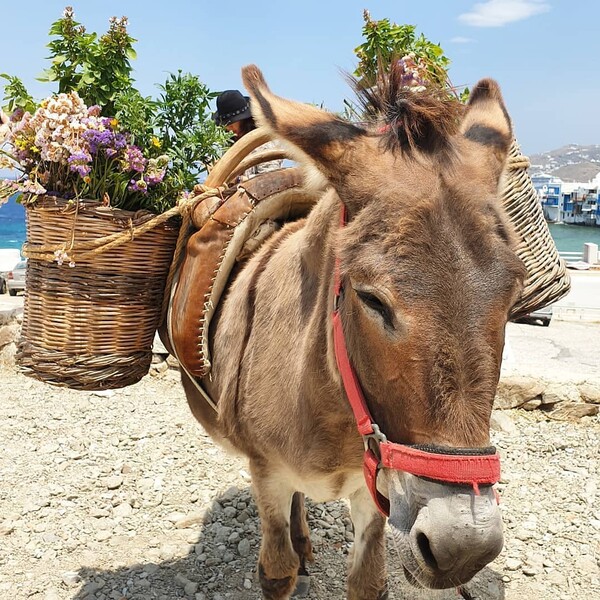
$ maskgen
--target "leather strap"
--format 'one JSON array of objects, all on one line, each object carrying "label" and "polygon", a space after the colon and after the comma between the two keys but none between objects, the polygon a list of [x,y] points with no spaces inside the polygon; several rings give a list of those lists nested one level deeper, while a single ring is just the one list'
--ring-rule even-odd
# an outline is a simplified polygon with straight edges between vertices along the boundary
[{"label": "leather strap", "polygon": [[[171,301],[169,323],[173,345],[181,362],[193,377],[204,378],[210,370],[210,362],[207,350],[207,324],[219,300],[213,293],[214,282],[223,266],[223,259],[236,229],[263,201],[283,192],[289,193],[302,187],[303,179],[302,174],[298,168],[289,168],[263,174],[245,182],[232,193],[223,198],[217,197],[207,199],[196,208],[193,215],[194,225],[202,227],[189,237],[183,262],[178,275],[178,284]],[[317,195],[306,192],[309,199]]]}]

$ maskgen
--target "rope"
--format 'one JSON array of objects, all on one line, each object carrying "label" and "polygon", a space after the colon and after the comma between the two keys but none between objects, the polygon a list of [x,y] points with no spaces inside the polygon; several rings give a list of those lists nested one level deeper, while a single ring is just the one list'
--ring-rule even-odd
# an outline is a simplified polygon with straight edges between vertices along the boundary
[{"label": "rope", "polygon": [[521,155],[516,156],[509,156],[507,160],[507,168],[510,170],[528,169],[530,166],[530,162],[527,156]]},{"label": "rope", "polygon": [[[71,233],[71,240],[68,246],[62,246],[54,244],[38,245],[27,243],[23,245],[22,253],[25,257],[48,262],[53,262],[56,258],[55,252],[68,252],[72,260],[87,260],[123,244],[129,242],[160,225],[172,218],[181,215],[184,223],[190,221],[192,212],[196,205],[211,196],[220,195],[225,188],[223,186],[216,188],[208,188],[204,186],[197,186],[205,191],[189,199],[183,199],[179,201],[178,205],[138,225],[134,226],[131,219],[129,229],[92,240],[75,243],[74,239],[75,229],[75,222],[77,218],[79,203],[75,204],[75,213]],[[180,243],[181,231],[178,240],[178,249]]]}]

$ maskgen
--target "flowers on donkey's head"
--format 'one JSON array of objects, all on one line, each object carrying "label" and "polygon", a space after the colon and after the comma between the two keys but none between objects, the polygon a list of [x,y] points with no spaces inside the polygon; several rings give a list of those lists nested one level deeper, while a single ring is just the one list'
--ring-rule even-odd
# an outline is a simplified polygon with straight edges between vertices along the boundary
[{"label": "flowers on donkey's head", "polygon": [[405,89],[418,92],[426,90],[427,80],[427,68],[416,56],[414,52],[411,52],[398,60],[398,65],[402,74],[401,77],[401,86]]}]

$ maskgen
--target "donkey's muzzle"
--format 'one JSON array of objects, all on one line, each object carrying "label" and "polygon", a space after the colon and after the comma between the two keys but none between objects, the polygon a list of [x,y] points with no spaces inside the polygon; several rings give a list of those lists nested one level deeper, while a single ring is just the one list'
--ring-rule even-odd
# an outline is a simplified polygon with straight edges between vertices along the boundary
[{"label": "donkey's muzzle", "polygon": [[404,567],[416,582],[424,587],[441,589],[463,584],[468,581],[499,554],[503,546],[503,534],[501,516],[493,489],[489,486],[482,487],[478,495],[466,486],[450,486],[406,475],[401,493],[396,485],[389,485],[391,506],[390,523]]}]

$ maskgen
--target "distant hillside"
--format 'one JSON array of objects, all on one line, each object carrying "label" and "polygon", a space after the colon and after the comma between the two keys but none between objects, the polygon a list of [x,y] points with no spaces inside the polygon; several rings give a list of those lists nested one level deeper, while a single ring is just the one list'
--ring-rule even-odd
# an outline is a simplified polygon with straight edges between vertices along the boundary
[{"label": "distant hillside", "polygon": [[560,178],[564,181],[586,182],[592,180],[600,171],[600,145],[581,146],[573,144],[547,152],[530,156],[531,170],[532,175],[543,173],[552,174]]}]

